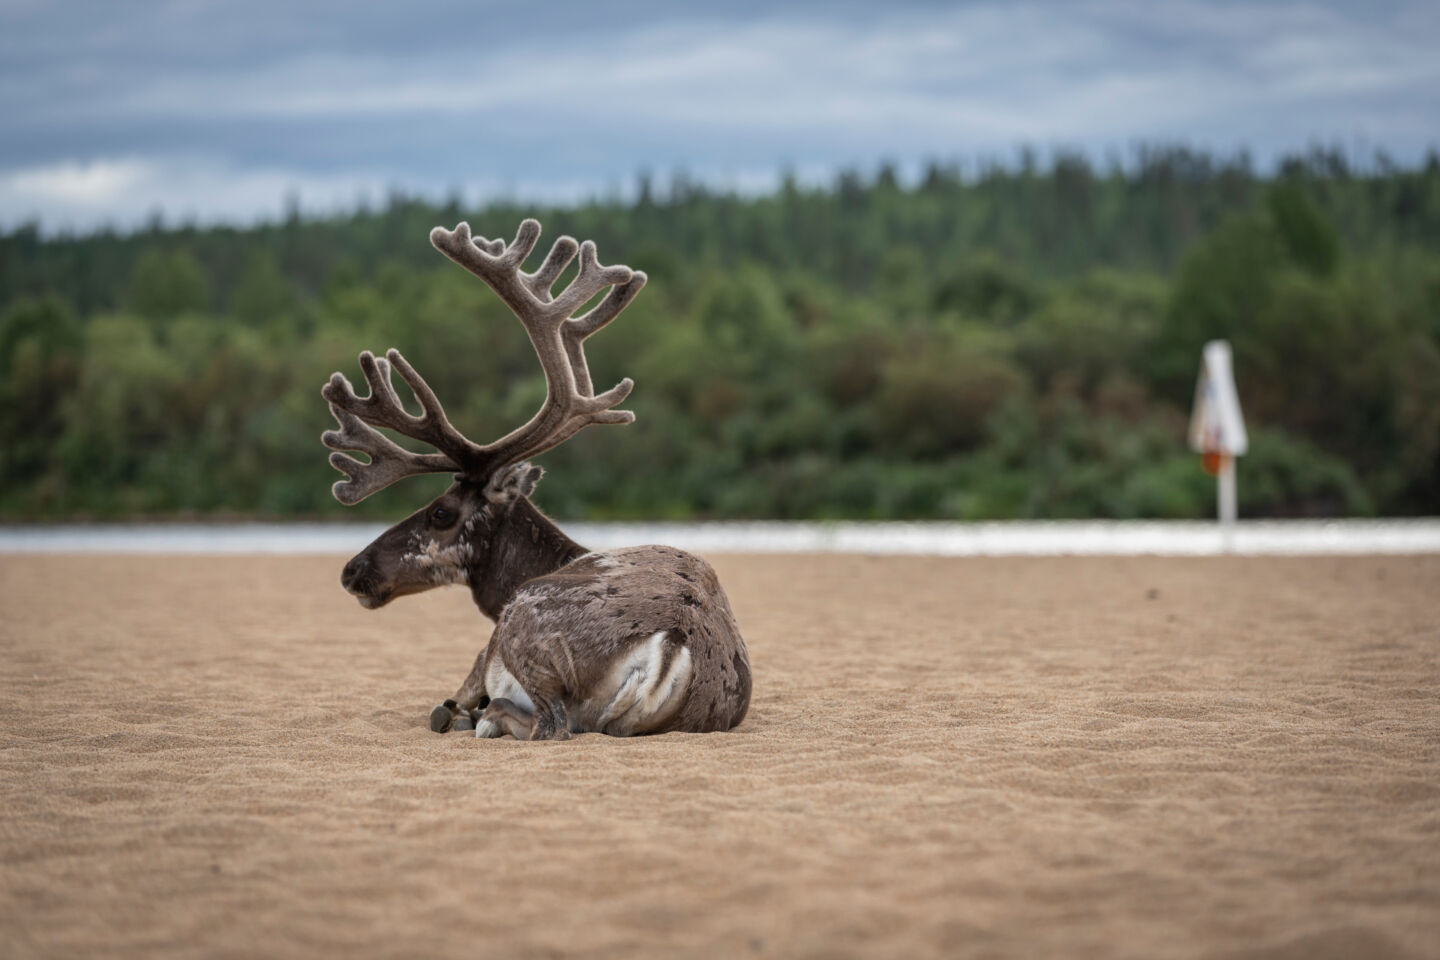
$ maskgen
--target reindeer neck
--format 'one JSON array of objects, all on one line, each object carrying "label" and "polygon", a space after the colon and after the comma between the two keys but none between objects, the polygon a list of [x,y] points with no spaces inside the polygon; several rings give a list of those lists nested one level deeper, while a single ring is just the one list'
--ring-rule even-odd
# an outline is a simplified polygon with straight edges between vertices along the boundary
[{"label": "reindeer neck", "polygon": [[553,572],[588,551],[574,542],[525,497],[519,497],[501,518],[485,549],[480,550],[472,563],[470,580],[473,598],[483,613],[495,621],[525,581]]}]

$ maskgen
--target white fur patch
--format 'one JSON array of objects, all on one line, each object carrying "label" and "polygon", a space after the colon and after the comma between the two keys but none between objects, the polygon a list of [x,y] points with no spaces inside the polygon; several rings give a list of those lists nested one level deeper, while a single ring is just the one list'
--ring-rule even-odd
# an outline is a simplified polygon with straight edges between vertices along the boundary
[{"label": "white fur patch", "polygon": [[485,678],[486,693],[492,699],[507,699],[525,711],[533,712],[534,708],[533,701],[506,667],[499,656],[495,656],[487,668]]},{"label": "white fur patch", "polygon": [[692,655],[688,647],[682,646],[672,659],[667,670],[663,667],[668,631],[659,631],[643,642],[635,645],[628,654],[611,668],[609,676],[613,693],[594,728],[600,731],[617,735],[626,735],[641,731],[669,717],[679,706],[688,687],[693,671]]},{"label": "white fur patch", "polygon": [[503,732],[497,723],[486,719],[481,719],[476,722],[475,731],[476,738],[497,738],[501,736]]},{"label": "white fur patch", "polygon": [[468,539],[469,527],[467,522],[467,529],[455,543],[446,547],[441,547],[438,541],[433,538],[426,539],[418,532],[411,543],[411,551],[402,556],[402,561],[422,571],[433,585],[464,584],[469,583],[469,566],[473,558],[473,549]]}]

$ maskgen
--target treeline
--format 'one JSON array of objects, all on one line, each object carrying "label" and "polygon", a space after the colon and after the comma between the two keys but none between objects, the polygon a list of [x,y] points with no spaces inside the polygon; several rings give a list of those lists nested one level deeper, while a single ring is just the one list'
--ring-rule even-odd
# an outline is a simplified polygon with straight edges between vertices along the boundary
[{"label": "treeline", "polygon": [[[47,238],[31,227],[0,235],[0,515],[9,520],[189,515],[299,517],[340,514],[318,434],[331,423],[318,389],[335,368],[358,380],[357,351],[398,346],[426,376],[459,426],[483,442],[524,421],[544,396],[537,363],[518,324],[483,285],[430,249],[428,229],[467,218],[479,233],[509,237],[524,215],[600,245],[601,259],[647,270],[652,283],[629,310],[587,347],[599,383],[634,376],[635,426],[591,429],[544,458],[552,473],[537,498],[560,517],[1201,517],[1213,512],[1213,485],[1183,443],[1201,344],[1229,337],[1253,446],[1240,471],[1241,508],[1247,516],[1440,513],[1440,164],[1351,166],[1342,155],[1315,151],[1263,177],[1244,163],[1183,151],[1145,151],[1131,165],[1098,171],[1075,156],[977,172],[933,164],[917,184],[903,184],[889,167],[867,177],[849,171],[825,189],[786,183],[767,197],[735,197],[677,177],[661,191],[642,180],[634,199],[553,210],[498,202],[478,211],[395,196],[381,209],[239,229],[177,227]],[[444,478],[399,483],[348,514],[381,516],[414,509]]]}]

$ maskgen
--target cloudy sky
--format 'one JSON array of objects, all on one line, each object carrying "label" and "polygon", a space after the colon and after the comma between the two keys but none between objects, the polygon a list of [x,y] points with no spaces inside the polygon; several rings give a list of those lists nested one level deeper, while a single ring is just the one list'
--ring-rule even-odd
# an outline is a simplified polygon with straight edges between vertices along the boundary
[{"label": "cloudy sky", "polygon": [[784,166],[807,178],[828,178],[841,166],[1014,156],[1020,145],[1126,154],[1139,142],[1185,143],[1228,152],[1247,147],[1259,162],[1319,142],[1416,161],[1440,136],[1440,4],[1429,2],[1169,2],[1151,1],[781,3],[734,0],[691,7],[673,0],[510,2],[415,0],[380,11],[365,3],[291,0],[0,0],[0,228],[38,218],[47,230],[135,225],[158,209],[168,217],[242,222],[279,214],[288,195],[315,211],[383,197],[392,187],[424,193],[568,200],[628,187],[643,168],[665,181],[676,168],[736,190],[766,189]]}]

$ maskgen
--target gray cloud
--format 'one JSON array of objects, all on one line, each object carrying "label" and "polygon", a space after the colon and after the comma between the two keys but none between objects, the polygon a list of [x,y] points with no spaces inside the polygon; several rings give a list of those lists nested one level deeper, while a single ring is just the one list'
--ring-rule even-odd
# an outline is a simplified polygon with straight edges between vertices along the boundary
[{"label": "gray cloud", "polygon": [[333,205],[391,184],[435,194],[458,185],[476,195],[500,188],[538,197],[572,197],[629,178],[636,170],[681,167],[744,186],[767,182],[783,163],[814,171],[893,158],[1007,152],[1023,143],[1103,151],[1142,141],[1184,141],[1226,150],[1248,146],[1262,159],[1318,140],[1383,148],[1415,157],[1437,139],[1440,15],[1428,5],[1089,2],[937,5],[735,4],[699,15],[661,4],[551,4],[541,20],[512,5],[429,3],[381,12],[355,4],[55,4],[11,1],[0,16],[0,225],[39,215],[49,227],[135,221],[155,208],[205,219],[246,219],[276,211],[288,190],[312,205]]}]

